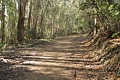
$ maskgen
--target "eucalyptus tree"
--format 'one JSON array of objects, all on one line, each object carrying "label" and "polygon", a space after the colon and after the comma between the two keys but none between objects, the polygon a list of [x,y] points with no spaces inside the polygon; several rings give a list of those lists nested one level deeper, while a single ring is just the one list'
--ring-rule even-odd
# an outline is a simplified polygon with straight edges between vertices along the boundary
[{"label": "eucalyptus tree", "polygon": [[120,19],[120,12],[119,10],[120,4],[119,0],[106,0],[101,2],[100,0],[7,0],[0,0],[1,8],[1,28],[0,26],[1,33],[0,31],[1,41],[3,42],[5,41],[10,42],[14,42],[18,41],[20,43],[24,42],[24,39],[28,39],[47,38],[51,38],[64,35],[72,34],[72,33],[77,31],[78,32],[81,30],[95,34],[101,33],[106,31],[109,36],[109,32],[113,34],[115,33],[119,34],[120,26],[119,27],[120,22],[119,17]]},{"label": "eucalyptus tree", "polygon": [[2,14],[1,23],[1,30],[2,36],[1,34],[2,38],[1,42],[4,43],[5,39],[5,8],[6,4],[5,6],[5,0],[2,0],[2,10],[1,14],[2,12],[1,16]]},{"label": "eucalyptus tree", "polygon": [[[120,7],[120,3],[118,2],[115,1],[117,0],[107,0],[103,1],[97,0],[87,0],[86,2],[86,0],[83,2],[81,2],[78,8],[79,8],[81,12],[82,9],[82,12],[85,12],[85,15],[86,13],[89,20],[86,22],[89,23],[91,29],[90,30],[92,33],[93,31],[95,35],[96,34],[98,33],[107,31],[108,33],[109,36],[109,32],[110,30],[110,34],[113,30],[117,30],[115,29],[120,27],[119,26],[118,24],[120,23],[119,19],[120,15],[119,16],[120,12],[118,7]],[[91,27],[90,23],[91,21],[92,25]],[[93,24],[94,22],[94,26]],[[89,26],[88,27],[89,29]]]},{"label": "eucalyptus tree", "polygon": [[16,41],[17,28],[16,30],[17,22],[17,13],[18,15],[17,7],[16,0],[8,0],[10,1],[6,1],[6,5],[7,3],[6,8],[7,9],[6,12],[7,10],[6,14],[7,20],[6,18],[7,25],[6,26],[8,27],[5,28],[6,32],[6,35],[7,43],[15,43]]},{"label": "eucalyptus tree", "polygon": [[21,0],[18,0],[18,4],[19,16],[17,29],[18,29],[17,37],[18,43],[23,43],[24,39],[24,26],[25,14],[25,10],[26,4],[28,0],[23,0],[25,1]]},{"label": "eucalyptus tree", "polygon": [[[31,27],[31,18],[33,5],[33,1],[31,0],[28,2],[28,13],[29,11],[28,16],[28,21],[27,28],[28,26],[27,30],[30,31]],[[30,35],[29,38],[30,40]]]}]

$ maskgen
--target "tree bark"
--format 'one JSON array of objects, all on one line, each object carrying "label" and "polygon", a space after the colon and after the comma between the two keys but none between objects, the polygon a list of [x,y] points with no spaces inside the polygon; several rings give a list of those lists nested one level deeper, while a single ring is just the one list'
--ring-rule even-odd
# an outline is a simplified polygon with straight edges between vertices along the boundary
[{"label": "tree bark", "polygon": [[97,9],[96,0],[94,0],[94,5],[95,3],[94,8],[94,14],[95,12],[94,21],[94,35],[97,34]]},{"label": "tree bark", "polygon": [[5,5],[4,0],[2,0],[2,19],[1,23],[2,21],[1,26],[2,34],[2,38],[1,42],[4,43],[5,39]]},{"label": "tree bark", "polygon": [[34,5],[34,9],[33,12],[34,10],[33,15],[33,27],[32,30],[33,28],[32,39],[36,39],[36,30],[38,17],[39,10],[38,5],[38,0],[36,0]]},{"label": "tree bark", "polygon": [[18,30],[17,37],[18,43],[23,43],[24,41],[24,27],[25,13],[25,8],[27,1],[27,0],[22,1],[24,0],[19,0],[18,4],[19,4],[18,8],[19,6],[19,15],[18,24],[18,28],[17,26]]},{"label": "tree bark", "polygon": [[[31,20],[32,8],[32,0],[30,2],[29,9],[29,13],[28,20],[28,24],[27,26],[28,28],[29,33],[31,28]],[[29,40],[30,38],[31,40],[30,32],[29,34],[27,35]]]},{"label": "tree bark", "polygon": [[43,9],[42,11],[41,18],[39,26],[41,27],[39,29],[40,33],[40,37],[43,38],[43,27],[42,26],[44,18]]},{"label": "tree bark", "polygon": [[29,11],[28,23],[28,30],[30,30],[30,26],[31,18],[32,6],[32,0],[31,0],[30,4]]}]

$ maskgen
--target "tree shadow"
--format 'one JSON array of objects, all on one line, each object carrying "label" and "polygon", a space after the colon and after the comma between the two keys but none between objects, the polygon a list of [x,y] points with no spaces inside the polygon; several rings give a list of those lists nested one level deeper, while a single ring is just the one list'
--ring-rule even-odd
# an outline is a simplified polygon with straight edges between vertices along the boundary
[{"label": "tree shadow", "polygon": [[[67,73],[68,75],[70,71],[76,71],[77,70],[79,72],[84,72],[80,74],[82,78],[87,79],[95,77],[99,75],[103,76],[101,75],[104,73],[100,72],[99,74],[95,74],[101,70],[100,68],[96,69],[97,68],[90,68],[92,67],[87,68],[83,66],[75,66],[76,65],[80,64],[83,65],[98,66],[102,64],[103,63],[99,63],[99,59],[104,56],[102,56],[96,60],[93,60],[93,57],[90,56],[91,57],[83,58],[83,55],[84,57],[87,53],[89,57],[89,53],[95,49],[96,48],[88,49],[83,49],[87,47],[87,46],[82,45],[88,42],[90,41],[88,40],[79,43],[79,41],[84,41],[82,40],[87,38],[84,38],[78,39],[79,37],[77,36],[73,39],[72,40],[70,36],[66,38],[69,40],[63,40],[63,42],[56,43],[50,44],[47,45],[47,44],[41,46],[41,45],[32,47],[22,48],[17,48],[12,51],[13,52],[8,51],[1,54],[0,57],[0,58],[3,57],[6,59],[19,60],[23,62],[21,62],[16,64],[16,62],[14,65],[13,64],[9,64],[9,65],[5,63],[0,64],[2,65],[0,72],[0,80],[69,80],[71,79],[60,75],[62,72],[62,70],[68,70],[69,72]],[[49,68],[49,70],[45,70],[51,73],[50,74],[46,74],[39,71],[40,72],[37,72],[33,70],[29,70],[27,66],[30,66],[33,68],[36,67],[41,68]],[[27,67],[16,67],[12,68],[15,64],[16,65],[26,66]],[[25,61],[33,61],[33,63],[30,63],[24,64]],[[61,69],[61,71],[54,70],[54,71],[51,69],[56,68]],[[34,64],[34,62],[39,62],[43,64]],[[69,77],[74,77],[71,75],[69,75]],[[60,38],[56,40],[61,40],[61,38]],[[49,65],[46,65],[46,63],[49,63]],[[56,65],[52,65],[53,62]],[[91,46],[94,42],[90,44]],[[27,51],[25,54],[23,53],[26,51]],[[61,54],[65,54],[66,55],[61,55]],[[95,42],[97,43],[97,39]],[[29,74],[30,76],[26,75]],[[72,66],[70,65],[74,65],[74,66]],[[69,65],[69,66],[65,66],[68,65]],[[89,72],[91,73],[86,73]],[[90,47],[89,45],[88,47]],[[78,73],[77,75],[79,75]],[[105,77],[104,75],[103,77]],[[81,46],[78,46],[79,45]],[[30,52],[32,53],[29,53]],[[6,66],[8,67],[5,67]]]},{"label": "tree shadow", "polygon": [[27,69],[29,68],[21,67],[12,67],[13,65],[7,63],[1,62],[0,63],[0,80],[70,80],[70,79],[63,77],[59,75],[60,76],[54,75],[46,74],[39,72],[38,73],[32,70]]}]

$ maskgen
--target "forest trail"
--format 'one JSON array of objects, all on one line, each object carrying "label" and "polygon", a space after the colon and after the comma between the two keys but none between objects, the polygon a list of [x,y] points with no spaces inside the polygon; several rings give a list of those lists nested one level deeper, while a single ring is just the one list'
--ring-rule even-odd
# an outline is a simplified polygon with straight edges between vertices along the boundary
[{"label": "forest trail", "polygon": [[[1,72],[2,67],[0,70],[0,80],[114,80],[114,78],[106,72],[107,71],[102,70],[102,64],[99,64],[101,63],[95,61],[97,55],[93,54],[92,53],[96,50],[92,50],[92,48],[90,47],[86,47],[89,43],[89,42],[88,38],[84,37],[84,35],[76,34],[77,35],[72,35],[61,37],[54,39],[52,43],[48,44],[41,44],[33,46],[35,47],[17,48],[13,50],[4,52],[4,55],[0,56],[3,57],[7,63],[7,59],[9,63],[10,61],[13,63],[10,67],[6,69],[6,73],[2,72],[4,73]],[[4,68],[6,68],[5,65]],[[6,52],[6,56],[5,54]]]}]

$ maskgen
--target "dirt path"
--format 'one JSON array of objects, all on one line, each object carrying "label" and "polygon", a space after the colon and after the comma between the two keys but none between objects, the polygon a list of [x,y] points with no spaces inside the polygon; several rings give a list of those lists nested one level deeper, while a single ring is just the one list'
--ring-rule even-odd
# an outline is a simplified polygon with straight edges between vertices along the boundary
[{"label": "dirt path", "polygon": [[[16,55],[12,55],[11,61],[14,62],[14,60],[16,60],[15,63],[10,66],[11,68],[5,71],[7,72],[3,74],[1,71],[0,76],[1,74],[0,80],[115,80],[111,78],[113,77],[109,77],[107,72],[106,72],[101,69],[98,69],[103,65],[98,63],[94,60],[96,55],[92,55],[93,51],[92,52],[91,48],[87,48],[83,47],[85,42],[88,40],[83,36],[81,35],[69,35],[71,36],[67,36],[55,39],[52,44],[39,45],[33,46],[35,47],[23,48],[18,48],[14,50],[13,49],[13,53],[10,53],[8,52],[10,55],[14,53]],[[8,75],[5,77],[6,73]],[[5,56],[3,57],[8,57],[6,56]],[[7,52],[5,53],[7,54]]]}]

